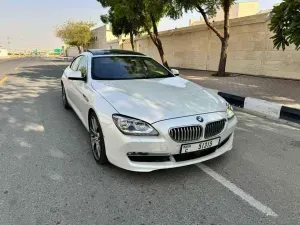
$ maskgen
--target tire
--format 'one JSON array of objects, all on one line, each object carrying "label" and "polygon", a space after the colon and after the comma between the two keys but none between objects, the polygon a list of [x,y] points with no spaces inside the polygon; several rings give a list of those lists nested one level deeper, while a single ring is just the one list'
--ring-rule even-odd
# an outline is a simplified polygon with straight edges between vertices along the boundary
[{"label": "tire", "polygon": [[92,153],[95,160],[99,165],[107,164],[108,162],[108,158],[107,160],[105,145],[103,133],[98,119],[95,113],[96,112],[91,112],[89,118],[89,129],[91,145]]},{"label": "tire", "polygon": [[68,102],[67,96],[65,90],[63,83],[62,85],[62,99],[63,105],[65,109],[70,109],[71,108]]}]

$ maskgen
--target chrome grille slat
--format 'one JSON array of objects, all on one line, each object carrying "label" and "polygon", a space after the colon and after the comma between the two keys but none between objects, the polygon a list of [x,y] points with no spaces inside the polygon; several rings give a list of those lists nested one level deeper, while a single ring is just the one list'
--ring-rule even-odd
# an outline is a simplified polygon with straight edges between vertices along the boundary
[{"label": "chrome grille slat", "polygon": [[177,131],[173,130],[174,134],[175,139],[176,137],[176,132]]},{"label": "chrome grille slat", "polygon": [[198,128],[197,138],[200,138],[201,134],[201,132]]},{"label": "chrome grille slat", "polygon": [[183,134],[182,128],[180,128],[179,133],[179,140],[182,141],[183,137],[182,138]]},{"label": "chrome grille slat", "polygon": [[208,123],[206,126],[205,131],[205,135],[204,135],[206,139],[217,135],[221,133],[223,130],[225,126],[226,122],[226,120],[224,119],[219,121]]},{"label": "chrome grille slat", "polygon": [[194,125],[196,126],[188,126],[184,127],[172,128],[169,130],[169,134],[172,139],[177,142],[187,142],[199,140],[202,136],[202,132],[203,130],[201,126]]}]

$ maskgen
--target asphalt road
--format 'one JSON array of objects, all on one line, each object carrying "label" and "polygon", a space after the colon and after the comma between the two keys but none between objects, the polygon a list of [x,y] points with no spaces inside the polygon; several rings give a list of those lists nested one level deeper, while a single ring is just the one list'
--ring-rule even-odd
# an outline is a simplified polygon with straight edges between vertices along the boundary
[{"label": "asphalt road", "polygon": [[66,63],[35,57],[28,57],[0,62],[0,225],[58,224],[111,225],[117,224],[140,225],[144,224],[177,225],[205,224],[210,225],[275,224],[300,225],[300,129],[280,122],[254,116],[241,111],[237,112],[239,123],[235,136],[234,149],[221,157],[202,164],[175,169],[165,170],[148,173],[136,173],[123,170],[111,165],[101,167],[95,163],[90,149],[88,133],[72,110],[67,111],[61,106],[60,77]]}]

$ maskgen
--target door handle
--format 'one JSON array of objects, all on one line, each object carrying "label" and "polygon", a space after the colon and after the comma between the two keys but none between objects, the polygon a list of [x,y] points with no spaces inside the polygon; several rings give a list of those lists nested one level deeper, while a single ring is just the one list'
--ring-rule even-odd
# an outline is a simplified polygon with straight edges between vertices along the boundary
[{"label": "door handle", "polygon": [[84,99],[88,102],[89,102],[89,99],[83,94],[82,94]]}]

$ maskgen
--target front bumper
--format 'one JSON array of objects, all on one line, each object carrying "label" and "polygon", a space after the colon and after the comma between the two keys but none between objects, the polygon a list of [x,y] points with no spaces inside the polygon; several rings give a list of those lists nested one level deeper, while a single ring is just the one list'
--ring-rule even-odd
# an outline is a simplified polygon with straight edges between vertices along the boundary
[{"label": "front bumper", "polygon": [[[172,119],[159,122],[152,124],[155,129],[157,129],[160,135],[153,137],[129,136],[123,134],[118,130],[114,124],[110,124],[103,128],[104,138],[105,136],[106,153],[109,161],[113,164],[127,170],[142,172],[149,172],[154,170],[172,168],[190,165],[205,161],[219,156],[232,149],[235,128],[237,123],[236,117],[226,122],[225,128],[220,134],[214,137],[220,137],[220,143],[217,147],[193,153],[184,154],[180,154],[181,145],[187,143],[177,143],[171,139],[168,133],[169,128],[184,125],[197,125],[196,116],[187,117]],[[200,124],[205,127],[206,123],[226,118],[226,113],[220,112],[201,115],[206,121]],[[207,140],[202,137],[201,139],[191,143],[201,142]]]}]

